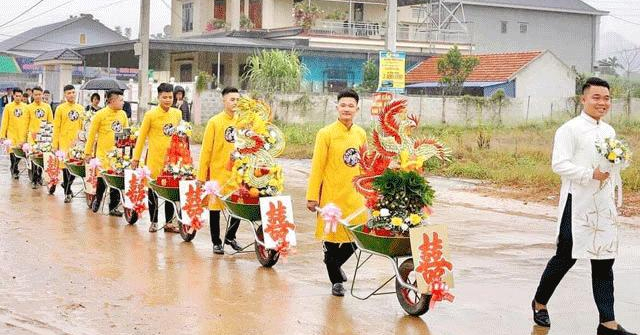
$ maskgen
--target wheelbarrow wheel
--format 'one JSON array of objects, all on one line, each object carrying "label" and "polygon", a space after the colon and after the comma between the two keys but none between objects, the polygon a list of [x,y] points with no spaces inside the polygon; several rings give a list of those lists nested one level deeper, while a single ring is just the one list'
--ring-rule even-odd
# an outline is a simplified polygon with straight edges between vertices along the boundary
[{"label": "wheelbarrow wheel", "polygon": [[[279,258],[279,253],[273,250],[268,249],[259,243],[255,243],[254,246],[256,255],[258,260],[263,267],[272,267],[278,262]],[[256,235],[259,242],[264,242],[264,236],[262,226],[259,226],[256,231]]]},{"label": "wheelbarrow wheel", "polygon": [[92,209],[93,203],[95,198],[95,194],[93,194],[85,193],[85,195],[86,203],[89,209]]},{"label": "wheelbarrow wheel", "polygon": [[135,210],[128,208],[124,208],[124,216],[127,223],[131,225],[136,223],[138,219],[138,214]]},{"label": "wheelbarrow wheel", "polygon": [[185,242],[189,242],[193,240],[195,238],[197,231],[195,230],[194,229],[192,233],[189,233],[190,228],[191,227],[187,225],[183,225],[179,220],[179,224],[180,234],[182,238]]},{"label": "wheelbarrow wheel", "polygon": [[[416,316],[422,315],[428,311],[431,295],[426,295],[401,286],[398,280],[396,280],[396,296],[401,306],[409,315]],[[417,286],[415,276],[410,276],[414,269],[413,260],[411,259],[407,259],[399,266],[399,272],[400,276],[405,282],[414,286]]]}]

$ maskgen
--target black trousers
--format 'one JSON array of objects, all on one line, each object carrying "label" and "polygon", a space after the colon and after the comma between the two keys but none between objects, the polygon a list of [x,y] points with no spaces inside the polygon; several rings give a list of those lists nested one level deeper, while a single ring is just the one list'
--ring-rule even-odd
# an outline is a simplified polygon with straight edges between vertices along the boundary
[{"label": "black trousers", "polygon": [[[216,210],[209,210],[209,222],[210,228],[211,240],[214,245],[222,244],[220,237],[220,211]],[[236,218],[231,218],[229,227],[226,233],[225,238],[227,240],[234,240],[236,237],[236,233],[239,227],[240,220]]]},{"label": "black trousers", "polygon": [[63,181],[62,186],[64,190],[64,194],[67,195],[72,195],[71,185],[72,185],[75,179],[75,176],[71,175],[71,173],[67,170],[69,169],[64,168],[63,171]]},{"label": "black trousers", "polygon": [[[148,191],[148,199],[150,219],[151,223],[157,223],[158,221],[159,201],[157,195],[150,188]],[[165,222],[170,222],[174,215],[174,207],[170,203],[166,202],[164,208],[165,214]]]},{"label": "black trousers", "polygon": [[355,243],[334,243],[325,241],[323,242],[324,256],[324,260],[331,283],[334,284],[343,282],[343,278],[341,272],[341,267],[352,255],[355,251],[356,247]]},{"label": "black trousers", "polygon": [[30,180],[34,183],[41,183],[42,181],[42,169],[38,166],[35,163],[31,162],[30,176]]},{"label": "black trousers", "polygon": [[19,173],[18,165],[21,158],[19,158],[12,153],[10,153],[10,170],[12,175],[18,175]]},{"label": "black trousers", "polygon": [[[557,287],[565,275],[577,261],[572,258],[572,247],[571,210],[571,194],[569,194],[565,207],[563,211],[558,239],[556,255],[551,258],[541,278],[535,297],[536,302],[546,305]],[[615,259],[608,259],[606,260],[591,260],[593,296],[597,306],[601,323],[615,320],[614,309],[614,278],[612,268]]]},{"label": "black trousers", "polygon": [[[107,188],[106,184],[102,178],[98,178],[97,182],[96,191],[96,201],[99,205],[103,198]],[[118,207],[120,200],[120,195],[117,189],[110,189],[110,193],[109,195],[110,199],[109,204],[109,211],[116,209]]]}]

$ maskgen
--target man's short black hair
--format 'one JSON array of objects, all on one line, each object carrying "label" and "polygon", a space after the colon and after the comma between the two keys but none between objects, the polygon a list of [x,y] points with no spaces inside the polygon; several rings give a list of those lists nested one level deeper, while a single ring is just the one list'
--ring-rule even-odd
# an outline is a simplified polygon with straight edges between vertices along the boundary
[{"label": "man's short black hair", "polygon": [[591,77],[586,80],[582,87],[582,93],[584,94],[585,91],[589,88],[593,86],[596,86],[605,87],[610,90],[610,86],[608,82],[600,78],[596,77]]},{"label": "man's short black hair", "polygon": [[162,93],[173,93],[173,85],[168,83],[162,83],[158,86],[157,91],[158,95],[160,95]]},{"label": "man's short black hair", "polygon": [[338,101],[343,98],[353,98],[358,104],[359,100],[359,95],[352,89],[342,89],[338,94],[337,99]]},{"label": "man's short black hair", "polygon": [[222,91],[222,96],[224,96],[230,93],[239,93],[238,89],[234,87],[228,86],[230,87],[225,87]]},{"label": "man's short black hair", "polygon": [[28,87],[24,90],[28,91],[32,90],[32,89]]},{"label": "man's short black hair", "polygon": [[23,91],[19,88],[17,87],[13,89],[13,93],[21,93],[22,95]]},{"label": "man's short black hair", "polygon": [[91,101],[95,100],[93,99],[97,97],[99,101],[101,99],[100,94],[96,93],[93,93],[90,97],[90,101]]},{"label": "man's short black hair", "polygon": [[63,89],[63,93],[64,92],[71,90],[75,90],[75,87],[74,86],[69,84],[70,85],[65,85]]},{"label": "man's short black hair", "polygon": [[123,91],[118,89],[111,89],[113,90],[108,90],[106,94],[106,100],[109,101],[111,100],[111,98],[117,95],[123,95]]},{"label": "man's short black hair", "polygon": [[44,90],[40,87],[38,86],[34,86],[36,87],[33,87],[32,91],[38,91],[42,92]]},{"label": "man's short black hair", "polygon": [[46,93],[50,94],[50,91],[49,90],[45,90],[44,89],[43,94],[48,94]]}]

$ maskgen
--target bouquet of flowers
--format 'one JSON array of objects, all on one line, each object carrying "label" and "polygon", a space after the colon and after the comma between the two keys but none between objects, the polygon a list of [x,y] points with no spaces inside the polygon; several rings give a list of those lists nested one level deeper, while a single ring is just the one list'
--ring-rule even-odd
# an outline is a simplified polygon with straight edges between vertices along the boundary
[{"label": "bouquet of flowers", "polygon": [[611,138],[605,138],[604,140],[596,141],[596,148],[601,157],[601,163],[599,167],[603,172],[609,172],[612,176],[604,182],[600,182],[600,191],[607,185],[610,183],[614,191],[618,190],[613,196],[617,198],[616,202],[618,207],[622,207],[622,184],[621,171],[630,165],[632,157],[632,153],[627,143],[621,139]]},{"label": "bouquet of flowers", "polygon": [[627,143],[623,140],[614,138],[604,138],[606,139],[596,142],[596,148],[598,152],[604,159],[604,160],[612,165],[620,165],[625,166],[629,164],[631,160],[632,154],[629,148]]},{"label": "bouquet of flowers", "polygon": [[81,144],[83,143],[78,143],[70,149],[68,153],[68,161],[75,164],[84,164],[85,155],[84,150],[84,145]]},{"label": "bouquet of flowers", "polygon": [[115,134],[116,142],[116,147],[121,148],[131,148],[135,147],[136,142],[139,135],[139,127],[135,126],[131,126],[133,127],[123,129],[123,132]]},{"label": "bouquet of flowers", "polygon": [[114,148],[107,153],[107,157],[109,160],[110,167],[107,171],[108,174],[124,176],[124,170],[130,168],[131,164],[131,160],[130,156],[123,153],[121,149],[117,148]]},{"label": "bouquet of flowers", "polygon": [[353,180],[356,189],[366,197],[366,205],[371,213],[371,218],[362,230],[381,236],[408,236],[409,228],[421,225],[430,214],[435,193],[426,180],[424,166],[426,162],[433,158],[445,161],[449,160],[450,151],[435,138],[415,138],[411,136],[411,131],[418,126],[418,119],[411,115],[407,115],[405,100],[396,100],[387,105],[380,114],[372,135],[373,149],[361,148],[360,153],[361,158],[360,162],[361,174]]},{"label": "bouquet of flowers", "polygon": [[181,120],[179,124],[176,128],[176,135],[185,137],[190,138],[192,134],[192,130],[193,128],[191,124],[191,123]]},{"label": "bouquet of flowers", "polygon": [[275,196],[280,194],[284,187],[282,168],[275,160],[284,150],[285,142],[284,136],[280,129],[271,123],[272,117],[271,109],[265,102],[244,97],[239,100],[237,110],[238,120],[236,124],[236,131],[235,150],[232,155],[232,176],[229,183],[231,188],[235,190],[231,197],[232,201],[244,203],[259,203],[258,198],[264,196]]},{"label": "bouquet of flowers", "polygon": [[40,128],[38,132],[32,135],[35,143],[32,147],[32,154],[37,155],[41,155],[45,152],[52,152],[53,125],[45,120],[40,123]]},{"label": "bouquet of flowers", "polygon": [[167,152],[162,173],[155,179],[159,185],[167,187],[178,187],[180,180],[190,180],[195,179],[195,171],[189,147],[189,134],[191,134],[191,125],[186,122],[182,121],[172,136],[170,146]]}]

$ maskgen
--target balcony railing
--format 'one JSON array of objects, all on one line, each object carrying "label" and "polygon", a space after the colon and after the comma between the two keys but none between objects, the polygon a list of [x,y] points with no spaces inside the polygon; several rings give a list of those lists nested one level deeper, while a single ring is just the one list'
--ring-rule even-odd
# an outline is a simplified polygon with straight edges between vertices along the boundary
[{"label": "balcony railing", "polygon": [[[376,22],[355,22],[324,20],[318,20],[310,30],[310,33],[318,35],[325,35],[343,37],[366,38],[374,38],[378,39],[383,38],[386,34],[386,29],[385,24]],[[399,24],[397,31],[397,39],[401,41],[420,42],[437,42],[460,43],[471,43],[471,34],[457,31],[438,31],[428,30],[424,25],[414,24]]]}]

